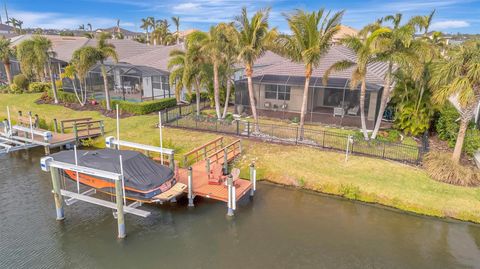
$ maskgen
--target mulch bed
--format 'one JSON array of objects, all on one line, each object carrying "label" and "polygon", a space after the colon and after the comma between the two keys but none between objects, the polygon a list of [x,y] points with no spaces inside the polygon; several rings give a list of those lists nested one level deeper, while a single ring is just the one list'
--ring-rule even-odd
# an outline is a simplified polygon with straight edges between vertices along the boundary
[{"label": "mulch bed", "polygon": [[[112,118],[116,118],[116,111],[114,110],[108,111],[99,104],[92,104],[87,102],[84,106],[82,106],[78,103],[67,103],[59,101],[58,105],[54,103],[54,100],[46,95],[44,95],[34,103],[40,104],[44,104],[57,105],[65,107],[73,110],[80,111],[96,111],[100,112],[104,116]],[[121,118],[125,118],[129,117],[134,116],[134,114],[125,112],[124,113],[121,109],[119,117]]]},{"label": "mulch bed", "polygon": [[[443,152],[451,154],[453,154],[453,148],[449,148],[447,141],[446,141],[439,139],[437,135],[433,135],[429,137],[430,149],[432,151]],[[476,167],[473,157],[471,157],[465,154],[462,154],[460,161],[461,164],[467,166],[471,166]]]}]

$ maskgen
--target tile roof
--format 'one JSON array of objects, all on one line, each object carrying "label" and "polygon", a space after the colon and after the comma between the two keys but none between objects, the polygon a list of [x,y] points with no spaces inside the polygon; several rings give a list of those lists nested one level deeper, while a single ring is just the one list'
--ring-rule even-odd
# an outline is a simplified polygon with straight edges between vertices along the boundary
[{"label": "tile roof", "polygon": [[[291,76],[304,77],[305,71],[304,65],[300,63],[296,63],[277,55],[273,57],[273,54],[266,54],[255,62],[254,74],[255,77],[265,75]],[[313,70],[312,77],[322,78],[326,70],[337,61],[344,60],[356,61],[356,57],[352,50],[340,45],[336,45],[331,47],[329,51],[323,56],[318,67]],[[384,63],[373,63],[368,66],[367,82],[372,84],[383,85],[383,79],[388,66]],[[352,68],[339,72],[333,72],[330,77],[349,79],[351,76],[353,69]],[[272,64],[266,64],[262,66],[261,63],[267,63],[272,61]],[[267,57],[267,60],[262,58]]]},{"label": "tile roof", "polygon": [[153,49],[149,51],[145,52],[141,54],[136,54],[129,57],[123,58],[121,61],[136,65],[140,65],[152,67],[164,71],[168,72],[167,63],[168,65],[169,56],[170,52],[176,49],[183,49],[183,44],[178,45],[166,46],[149,46],[153,48]]}]

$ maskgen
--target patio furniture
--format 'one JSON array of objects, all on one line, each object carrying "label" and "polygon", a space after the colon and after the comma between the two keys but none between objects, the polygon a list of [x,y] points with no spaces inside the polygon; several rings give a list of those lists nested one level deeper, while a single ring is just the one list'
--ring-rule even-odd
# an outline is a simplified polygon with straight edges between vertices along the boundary
[{"label": "patio furniture", "polygon": [[348,109],[347,113],[349,114],[347,115],[351,115],[356,116],[357,115],[359,110],[359,106],[357,104],[356,106],[350,109]]},{"label": "patio furniture", "polygon": [[271,103],[269,102],[265,102],[264,105],[265,108],[271,108]]},{"label": "patio furniture", "polygon": [[115,85],[114,88],[114,92],[117,93],[122,93],[122,87],[119,85]]},{"label": "patio furniture", "polygon": [[343,117],[345,114],[345,109],[342,107],[335,107],[334,110],[333,116],[336,117],[334,116],[339,116]]}]

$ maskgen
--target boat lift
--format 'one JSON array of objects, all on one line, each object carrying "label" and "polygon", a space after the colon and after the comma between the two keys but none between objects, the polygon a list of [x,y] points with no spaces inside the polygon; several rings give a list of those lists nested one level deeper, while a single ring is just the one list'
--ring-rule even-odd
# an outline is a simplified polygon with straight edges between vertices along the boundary
[{"label": "boat lift", "polygon": [[[124,186],[124,181],[123,168],[120,174],[67,163],[56,161],[51,157],[48,156],[41,159],[41,167],[43,171],[51,172],[51,175],[53,188],[52,192],[54,196],[56,210],[57,220],[64,220],[64,216],[63,201],[61,197],[64,196],[69,198],[65,203],[70,205],[78,201],[82,201],[116,210],[115,215],[118,226],[118,238],[124,238],[126,235],[124,213],[127,213],[142,217],[147,217],[152,213],[137,208],[142,204],[135,202],[127,206],[124,196],[125,191]],[[60,180],[61,170],[68,170],[88,175],[109,179],[115,181],[115,203],[97,198],[91,197],[92,194],[96,193],[95,189],[90,189],[84,192],[80,193],[79,188],[77,193],[66,190],[61,188]]]}]

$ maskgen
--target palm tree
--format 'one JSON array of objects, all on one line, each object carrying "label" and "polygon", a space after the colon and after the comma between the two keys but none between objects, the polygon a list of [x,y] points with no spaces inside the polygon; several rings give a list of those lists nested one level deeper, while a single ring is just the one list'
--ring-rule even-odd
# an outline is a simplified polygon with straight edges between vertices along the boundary
[{"label": "palm tree", "polygon": [[223,67],[224,77],[226,81],[225,86],[226,84],[226,91],[224,108],[222,116],[222,120],[226,118],[229,103],[229,99],[231,91],[231,88],[233,80],[233,76],[236,70],[234,66],[236,62],[238,53],[236,44],[238,43],[236,32],[234,26],[231,22],[230,24],[225,24],[222,26],[222,30],[224,33],[226,40],[225,45],[223,48]]},{"label": "palm tree", "polygon": [[244,7],[240,16],[235,17],[236,26],[238,33],[238,59],[243,63],[248,83],[248,89],[251,109],[255,122],[254,126],[256,132],[259,132],[258,123],[258,117],[256,107],[255,94],[252,80],[254,69],[254,64],[256,60],[264,54],[268,47],[278,34],[275,28],[270,31],[268,21],[270,8],[257,11],[250,19],[248,16],[247,9]]},{"label": "palm tree", "polygon": [[146,33],[146,40],[148,44],[149,40],[149,36],[150,22],[150,17],[146,17],[148,18],[142,18],[141,20],[142,24],[141,24],[140,28],[144,29]]},{"label": "palm tree", "polygon": [[108,88],[108,78],[106,68],[104,63],[108,58],[112,58],[116,64],[118,61],[118,56],[114,45],[107,42],[110,35],[109,33],[102,33],[98,40],[96,49],[98,50],[97,59],[100,63],[101,71],[103,77],[105,96],[106,103],[106,107],[107,111],[111,111],[110,100],[110,96]]},{"label": "palm tree", "polygon": [[433,99],[439,103],[444,102],[453,96],[456,98],[460,107],[460,125],[454,150],[452,157],[453,163],[459,163],[466,131],[470,122],[474,115],[476,106],[480,103],[480,41],[472,41],[467,43],[452,51],[447,57],[438,59],[433,63],[432,72],[432,76],[430,83],[433,89]]},{"label": "palm tree", "polygon": [[78,29],[81,31],[85,31],[85,26],[86,25],[82,24],[80,25],[79,25]]},{"label": "palm tree", "polygon": [[10,85],[12,84],[11,69],[11,64],[10,59],[14,54],[14,50],[10,47],[11,43],[9,39],[4,38],[0,38],[0,58],[3,64],[4,65],[8,83]]},{"label": "palm tree", "polygon": [[214,99],[216,115],[219,120],[222,116],[220,109],[220,86],[219,69],[223,62],[224,58],[224,49],[228,43],[227,36],[225,35],[225,31],[228,26],[223,23],[211,27],[206,39],[203,41],[202,45],[201,52],[206,55],[213,67],[213,79]]},{"label": "palm tree", "polygon": [[374,42],[378,35],[379,35],[389,30],[383,28],[379,29],[375,29],[376,27],[369,25],[360,31],[359,36],[348,36],[342,39],[341,43],[352,50],[356,55],[356,62],[348,60],[342,60],[335,63],[324,73],[323,84],[327,86],[328,78],[332,72],[345,70],[353,68],[350,84],[351,89],[354,90],[360,83],[360,104],[359,104],[361,115],[361,123],[362,131],[365,141],[369,139],[366,125],[365,112],[366,81],[367,71],[368,73],[368,67],[371,63],[376,61],[376,52],[374,48]]},{"label": "palm tree", "polygon": [[[377,56],[379,61],[383,61],[387,64],[387,68],[382,96],[378,113],[371,139],[375,139],[379,131],[386,107],[391,98],[394,87],[393,73],[395,63],[397,66],[404,67],[409,66],[415,76],[418,77],[418,73],[421,67],[421,64],[418,60],[417,52],[422,49],[421,47],[423,43],[415,39],[416,26],[418,27],[418,17],[415,17],[404,25],[401,25],[402,14],[398,13],[398,14],[387,16],[382,20],[383,22],[388,21],[392,22],[393,28],[382,28],[385,30],[382,35],[380,35],[376,42],[376,45],[379,52]],[[424,17],[424,21],[431,21],[431,18]],[[422,22],[421,27],[429,28]]]},{"label": "palm tree", "polygon": [[[87,100],[86,79],[88,72],[94,67],[97,62],[99,58],[99,52],[96,47],[87,46],[82,48],[78,49],[73,53],[71,63],[65,68],[65,72],[61,75],[65,78],[69,78],[72,82],[75,94],[81,106],[84,106]],[[76,86],[76,80],[78,77],[79,83],[80,90],[79,92]]]},{"label": "palm tree", "polygon": [[[169,60],[167,66],[170,71],[169,80],[170,85],[175,88],[175,94],[178,104],[180,101],[180,92],[185,86],[183,82],[183,78],[185,73],[187,63],[186,60],[186,52],[182,50],[172,50],[169,55]],[[188,87],[189,92],[191,87]]]},{"label": "palm tree", "polygon": [[188,36],[185,41],[185,50],[175,50],[171,52],[168,65],[169,69],[171,69],[173,74],[170,75],[170,84],[178,87],[177,83],[181,83],[183,88],[184,87],[188,89],[195,88],[196,96],[196,115],[200,116],[200,98],[202,85],[208,84],[209,72],[210,67],[201,51],[202,45],[207,36],[205,32],[196,31]]},{"label": "palm tree", "polygon": [[7,19],[6,24],[9,25],[11,24],[14,29],[14,32],[17,33],[18,20],[16,18],[10,17],[12,18]]},{"label": "palm tree", "polygon": [[340,30],[340,24],[344,11],[338,12],[334,14],[330,18],[330,11],[326,13],[323,8],[318,11],[310,13],[302,10],[297,10],[294,14],[286,16],[289,27],[292,32],[292,35],[281,35],[278,40],[279,52],[293,61],[304,64],[305,68],[305,80],[300,119],[300,130],[299,139],[303,141],[304,133],[304,126],[309,88],[309,84],[313,69],[317,67],[320,63],[321,58],[329,49],[332,43],[333,36]]},{"label": "palm tree", "polygon": [[173,15],[172,20],[175,26],[176,30],[175,34],[176,38],[176,44],[179,44],[179,34],[180,18],[178,16],[174,17]]}]

